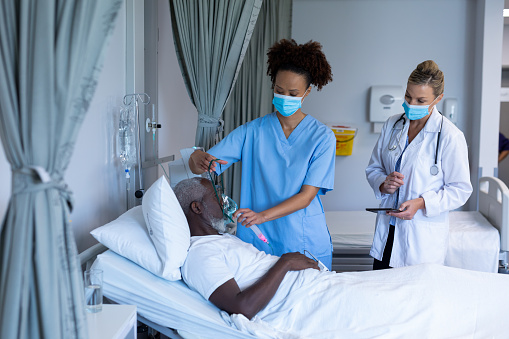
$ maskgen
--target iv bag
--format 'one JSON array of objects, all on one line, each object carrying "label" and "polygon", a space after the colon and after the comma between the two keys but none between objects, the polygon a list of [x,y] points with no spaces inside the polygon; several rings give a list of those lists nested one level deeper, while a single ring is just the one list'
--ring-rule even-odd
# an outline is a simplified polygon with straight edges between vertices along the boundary
[{"label": "iv bag", "polygon": [[119,129],[118,138],[119,156],[122,163],[125,168],[129,168],[134,165],[137,161],[136,142],[136,135],[135,133],[136,129],[135,114],[132,105],[128,107],[124,107],[120,109]]}]

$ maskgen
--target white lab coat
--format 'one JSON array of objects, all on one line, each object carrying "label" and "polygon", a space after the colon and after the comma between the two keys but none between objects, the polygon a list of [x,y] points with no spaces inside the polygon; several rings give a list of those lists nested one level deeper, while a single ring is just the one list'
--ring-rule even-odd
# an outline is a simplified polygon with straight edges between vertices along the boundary
[{"label": "white lab coat", "polygon": [[[396,217],[394,241],[389,266],[398,267],[426,263],[444,263],[448,243],[449,225],[448,212],[464,205],[472,191],[469,167],[467,146],[463,133],[452,123],[447,118],[443,118],[443,124],[438,152],[437,163],[439,173],[435,176],[431,175],[430,170],[435,161],[437,139],[442,117],[435,107],[426,124],[408,146],[403,154],[400,171],[404,176],[404,183],[399,190],[399,205],[406,201],[422,197],[425,202],[425,209],[418,210],[412,220],[403,220]],[[366,170],[366,177],[374,191],[376,198],[381,200],[380,207],[392,208],[396,200],[396,194],[382,194],[379,188],[389,174],[393,172],[398,159],[405,146],[410,122],[405,116],[406,124],[401,119],[395,127],[391,141],[391,131],[394,124],[402,115],[398,114],[389,118],[384,125]],[[376,228],[370,255],[376,259],[381,261],[388,235],[390,216],[379,211],[376,221]],[[397,148],[390,152],[389,147],[397,144]],[[398,144],[398,138],[403,127],[403,132]]]}]

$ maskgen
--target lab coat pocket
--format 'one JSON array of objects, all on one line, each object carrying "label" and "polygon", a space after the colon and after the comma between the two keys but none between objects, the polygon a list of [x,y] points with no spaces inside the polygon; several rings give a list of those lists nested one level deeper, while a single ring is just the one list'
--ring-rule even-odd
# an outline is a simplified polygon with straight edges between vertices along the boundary
[{"label": "lab coat pocket", "polygon": [[332,250],[331,245],[331,238],[327,227],[324,212],[316,215],[303,217],[304,245],[304,249],[309,251],[316,257],[330,255]]},{"label": "lab coat pocket", "polygon": [[444,264],[445,256],[447,251],[449,228],[448,224],[440,223],[428,222],[417,220],[414,221],[408,233],[408,244],[406,265],[411,265],[423,263],[431,263]]}]

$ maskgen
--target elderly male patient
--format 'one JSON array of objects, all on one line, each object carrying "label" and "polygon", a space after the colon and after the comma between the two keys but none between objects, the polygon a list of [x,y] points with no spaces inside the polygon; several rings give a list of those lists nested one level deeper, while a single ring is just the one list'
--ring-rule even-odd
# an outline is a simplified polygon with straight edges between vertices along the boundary
[{"label": "elderly male patient", "polygon": [[201,177],[181,181],[174,190],[188,221],[191,237],[191,243],[186,261],[182,268],[183,278],[190,288],[195,290],[219,308],[229,313],[232,320],[238,328],[257,322],[271,328],[275,337],[277,333],[293,334],[300,337],[389,337],[424,337],[428,338],[497,336],[504,331],[505,318],[509,301],[509,278],[501,275],[462,270],[435,265],[418,265],[393,270],[347,273],[324,272],[318,270],[317,262],[299,253],[287,253],[280,257],[273,256],[260,251],[253,246],[225,232],[222,208],[210,181]]}]

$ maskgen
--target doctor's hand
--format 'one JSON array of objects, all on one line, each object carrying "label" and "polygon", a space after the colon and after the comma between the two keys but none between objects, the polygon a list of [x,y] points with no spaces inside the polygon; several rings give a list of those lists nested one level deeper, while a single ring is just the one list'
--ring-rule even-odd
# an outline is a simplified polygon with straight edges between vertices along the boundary
[{"label": "doctor's hand", "polygon": [[[210,154],[200,150],[195,150],[191,155],[189,159],[189,164],[191,171],[195,174],[201,174],[209,170],[209,166],[210,162],[216,158]],[[213,162],[210,168],[212,172],[216,170],[217,163],[225,165],[229,162],[223,160],[219,160]]]},{"label": "doctor's hand", "polygon": [[394,171],[386,177],[385,181],[380,185],[380,192],[386,194],[393,194],[398,188],[404,184],[403,180],[405,176],[398,172]]},{"label": "doctor's hand", "polygon": [[239,208],[233,215],[234,219],[238,217],[237,222],[241,223],[244,227],[249,227],[253,225],[259,225],[267,221],[268,221],[265,216],[261,213],[257,213],[248,208]]},{"label": "doctor's hand", "polygon": [[390,215],[405,220],[412,220],[416,212],[420,209],[424,209],[425,207],[425,203],[423,198],[416,198],[418,199],[409,200],[405,202],[400,205],[399,210],[401,210],[401,212],[388,212],[386,213]]}]

